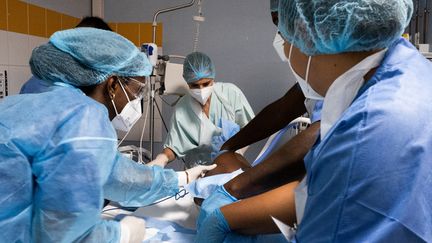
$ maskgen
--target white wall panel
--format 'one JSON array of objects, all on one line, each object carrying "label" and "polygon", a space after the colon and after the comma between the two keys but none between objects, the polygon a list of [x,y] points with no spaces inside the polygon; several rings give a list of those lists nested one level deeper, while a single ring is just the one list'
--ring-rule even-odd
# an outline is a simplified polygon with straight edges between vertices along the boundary
[{"label": "white wall panel", "polygon": [[7,32],[8,49],[9,65],[28,65],[30,56],[29,41],[29,36],[24,34],[17,33],[11,32]]},{"label": "white wall panel", "polygon": [[8,81],[9,95],[12,95],[19,94],[21,87],[30,77],[31,76],[31,72],[29,66],[9,66],[8,69],[9,70],[8,75]]},{"label": "white wall panel", "polygon": [[37,47],[48,42],[48,38],[33,36],[29,36],[29,46],[30,56],[32,51],[35,47]]},{"label": "white wall panel", "polygon": [[7,35],[8,32],[6,31],[0,30],[0,64],[4,65],[8,65],[9,63],[8,52]]}]

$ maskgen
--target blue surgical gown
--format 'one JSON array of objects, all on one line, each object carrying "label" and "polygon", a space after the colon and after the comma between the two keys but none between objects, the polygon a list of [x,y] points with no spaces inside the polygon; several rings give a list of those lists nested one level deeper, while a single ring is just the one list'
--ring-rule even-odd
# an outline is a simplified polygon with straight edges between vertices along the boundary
[{"label": "blue surgical gown", "polygon": [[0,102],[0,242],[70,242],[74,241],[95,242],[118,242],[120,234],[119,222],[102,220],[100,215],[104,197],[126,205],[137,206],[149,203],[157,199],[177,193],[178,181],[174,171],[140,165],[128,159],[117,152],[117,137],[109,119],[107,109],[101,104],[83,94],[78,88],[53,86],[53,90],[39,94],[27,94],[8,97]]},{"label": "blue surgical gown", "polygon": [[406,40],[400,39],[388,49],[386,56],[372,78],[362,87],[351,105],[321,141],[317,142],[305,158],[307,172],[308,194],[304,216],[296,235],[297,242],[432,242],[432,64],[427,60]]},{"label": "blue surgical gown", "polygon": [[51,83],[39,79],[34,76],[33,76],[25,83],[24,83],[20,90],[20,94],[36,93],[40,93],[48,91],[52,85]]}]

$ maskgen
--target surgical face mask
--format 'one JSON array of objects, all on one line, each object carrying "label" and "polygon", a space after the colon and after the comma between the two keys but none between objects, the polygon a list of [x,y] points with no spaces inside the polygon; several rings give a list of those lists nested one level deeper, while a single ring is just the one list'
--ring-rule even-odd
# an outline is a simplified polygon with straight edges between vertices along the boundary
[{"label": "surgical face mask", "polygon": [[205,105],[207,101],[213,92],[213,85],[200,89],[190,89],[189,92],[192,97],[196,100],[203,105]]},{"label": "surgical face mask", "polygon": [[128,100],[128,102],[123,109],[120,114],[118,112],[116,108],[116,106],[113,99],[111,99],[114,108],[116,113],[116,115],[112,121],[111,122],[113,125],[115,129],[125,132],[128,132],[138,120],[141,116],[142,115],[141,110],[141,102],[142,98],[137,98],[131,101],[130,100],[123,86],[121,81],[119,81],[119,83]]},{"label": "surgical face mask", "polygon": [[316,100],[322,100],[325,98],[316,92],[314,90],[308,83],[309,72],[310,70],[311,56],[309,56],[308,62],[306,70],[306,75],[305,79],[304,79],[297,74],[292,67],[290,60],[293,47],[293,45],[291,45],[289,53],[288,62],[289,66],[297,81],[305,97],[309,99]]},{"label": "surgical face mask", "polygon": [[288,60],[285,54],[284,49],[284,44],[285,42],[281,35],[277,32],[273,42],[273,46],[279,57],[283,62],[288,62]]}]

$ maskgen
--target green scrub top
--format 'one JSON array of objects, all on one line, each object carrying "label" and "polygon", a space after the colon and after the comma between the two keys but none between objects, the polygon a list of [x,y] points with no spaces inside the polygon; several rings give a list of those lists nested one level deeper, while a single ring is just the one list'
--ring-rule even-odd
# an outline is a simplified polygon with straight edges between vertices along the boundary
[{"label": "green scrub top", "polygon": [[190,168],[199,164],[211,164],[210,153],[212,152],[211,145],[211,137],[221,134],[221,129],[216,125],[222,117],[223,118],[234,122],[242,128],[254,117],[254,113],[242,91],[236,85],[229,83],[222,83],[214,82],[214,90],[211,97],[209,114],[208,118],[202,111],[200,104],[188,94],[183,97],[176,106],[174,113],[171,118],[170,129],[163,148],[170,148],[177,156],[185,159],[186,167]]}]

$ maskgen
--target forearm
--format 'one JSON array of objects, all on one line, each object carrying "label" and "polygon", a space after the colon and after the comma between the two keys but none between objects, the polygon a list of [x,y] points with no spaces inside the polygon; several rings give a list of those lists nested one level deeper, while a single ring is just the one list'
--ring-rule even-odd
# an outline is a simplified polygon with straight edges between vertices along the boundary
[{"label": "forearm", "polygon": [[173,151],[172,149],[168,148],[164,148],[162,152],[168,159],[168,163],[169,162],[173,161],[176,157],[176,155]]},{"label": "forearm", "polygon": [[246,198],[269,190],[282,185],[302,178],[305,174],[305,169],[303,161],[304,157],[313,145],[317,137],[319,129],[319,122],[313,124],[307,129],[294,137],[281,148],[270,156],[265,160],[256,166],[246,171],[233,179],[224,185],[225,188],[230,194],[239,199]]},{"label": "forearm", "polygon": [[306,112],[306,110],[303,104],[304,100],[304,96],[298,88],[294,85],[283,97],[264,108],[262,111],[234,136],[225,143],[221,148],[221,150],[229,150],[234,151],[254,143],[267,137],[283,128],[292,120]]},{"label": "forearm", "polygon": [[118,202],[122,205],[127,206],[141,206],[146,205],[164,197],[174,195],[178,190],[178,176],[173,170],[163,169],[158,166],[149,166],[139,164],[119,154],[117,158],[107,181],[104,186],[105,198]]},{"label": "forearm", "polygon": [[270,215],[291,226],[296,222],[296,218],[294,198],[294,190],[298,184],[297,181],[282,186],[268,192],[227,205],[221,208],[221,210],[229,225],[231,230],[240,233],[253,235],[258,234],[279,233],[278,229],[271,218]]}]

